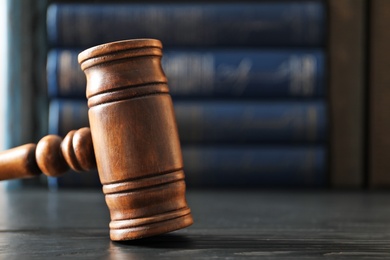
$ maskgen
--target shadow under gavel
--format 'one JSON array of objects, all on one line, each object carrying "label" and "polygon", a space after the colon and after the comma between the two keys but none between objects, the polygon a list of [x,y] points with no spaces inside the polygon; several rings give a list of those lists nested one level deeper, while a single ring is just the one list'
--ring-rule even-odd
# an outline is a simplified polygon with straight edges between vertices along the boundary
[{"label": "shadow under gavel", "polygon": [[193,223],[191,213],[185,198],[185,186],[182,157],[174,112],[166,78],[161,66],[162,46],[160,41],[151,39],[137,39],[103,44],[86,50],[79,54],[79,62],[87,78],[87,89],[86,94],[88,99],[90,128],[84,128],[69,132],[63,140],[60,136],[50,135],[43,138],[36,144],[28,144],[0,153],[0,180],[31,177],[38,175],[42,172],[49,176],[59,176],[71,168],[77,171],[87,171],[97,167],[111,218],[110,227],[110,239],[116,241],[137,239],[156,235],[187,227]]}]

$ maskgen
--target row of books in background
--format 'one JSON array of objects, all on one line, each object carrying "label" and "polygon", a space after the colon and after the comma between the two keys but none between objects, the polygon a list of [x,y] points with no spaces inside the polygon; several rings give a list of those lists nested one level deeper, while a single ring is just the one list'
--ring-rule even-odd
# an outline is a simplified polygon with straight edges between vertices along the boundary
[{"label": "row of books in background", "polygon": [[[162,41],[164,48],[162,65],[167,77],[174,104],[182,147],[187,183],[190,187],[325,187],[327,183],[327,164],[328,137],[326,52],[324,48],[326,39],[326,10],[323,1],[236,3],[136,4],[132,3],[110,4],[50,4],[47,13],[47,26],[48,40],[51,47],[47,61],[47,77],[50,102],[49,119],[49,132],[63,136],[70,130],[88,125],[87,104],[85,97],[85,77],[77,62],[77,55],[83,49],[111,41],[136,38],[154,38]],[[78,174],[72,173],[57,179],[50,179],[49,183],[52,187],[63,186],[93,186],[99,183],[96,174]]]}]

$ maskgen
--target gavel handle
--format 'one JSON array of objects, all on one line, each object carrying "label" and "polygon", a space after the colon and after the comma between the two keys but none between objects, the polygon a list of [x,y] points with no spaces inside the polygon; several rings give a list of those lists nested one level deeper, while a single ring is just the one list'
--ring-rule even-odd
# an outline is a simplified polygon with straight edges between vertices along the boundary
[{"label": "gavel handle", "polygon": [[37,176],[41,173],[54,177],[61,176],[70,168],[76,171],[88,171],[96,168],[96,163],[90,129],[88,128],[80,128],[82,129],[70,131],[64,139],[56,135],[49,135],[44,137],[36,144],[26,144],[0,153],[0,180],[24,178]]}]

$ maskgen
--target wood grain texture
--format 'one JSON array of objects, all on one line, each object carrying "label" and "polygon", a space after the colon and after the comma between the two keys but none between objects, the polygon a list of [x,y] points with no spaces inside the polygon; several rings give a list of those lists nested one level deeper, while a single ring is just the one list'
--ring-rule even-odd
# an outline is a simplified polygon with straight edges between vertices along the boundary
[{"label": "wood grain texture", "polygon": [[168,91],[167,80],[161,67],[162,45],[158,40],[141,39],[110,43],[88,49],[80,54],[79,60],[87,78],[87,95],[88,99],[90,128],[83,128],[76,131],[70,131],[64,139],[55,135],[49,135],[41,139],[36,146],[32,143],[0,154],[0,179],[20,178],[38,175],[41,171],[50,176],[59,176],[66,172],[70,167],[76,171],[91,170],[97,165],[99,175],[111,214],[110,233],[111,239],[117,241],[137,239],[157,235],[186,227],[192,224],[193,220],[185,198],[185,186],[182,156],[172,101]]},{"label": "wood grain texture", "polygon": [[88,171],[96,168],[96,162],[94,153],[92,140],[91,133],[89,128],[85,127],[78,130],[73,130],[68,133],[65,137],[61,145],[62,154],[65,160],[69,166],[73,169],[77,171]]},{"label": "wood grain texture", "polygon": [[96,168],[96,165],[90,131],[89,128],[83,128],[76,131],[72,131],[66,136],[64,140],[59,136],[53,135],[44,136],[37,144],[28,144],[8,150],[4,151],[0,153],[0,180],[4,180],[35,177],[42,173],[42,172],[48,176],[60,176],[67,172],[68,169],[88,171]]},{"label": "wood grain texture", "polygon": [[172,101],[168,91],[167,80],[161,67],[162,45],[158,40],[145,39],[109,43],[88,49],[79,54],[79,61],[87,79],[87,94],[89,109],[89,120],[98,171],[111,215],[110,236],[112,240],[131,240],[161,234],[191,225],[193,220],[185,199],[185,186],[181,151]]},{"label": "wood grain texture", "polygon": [[23,178],[34,177],[40,175],[41,171],[38,166],[36,160],[35,156],[36,144],[25,144],[25,145],[4,151],[0,153],[0,180],[6,180],[10,179]]},{"label": "wood grain texture", "polygon": [[106,223],[111,219],[102,193],[98,191],[62,190],[56,193],[49,193],[44,190],[23,190],[4,194],[0,198],[0,224],[1,228],[0,245],[0,259],[7,259],[165,259],[273,259],[332,259],[369,260],[390,258],[390,193],[359,191],[354,192],[294,191],[209,191],[189,190],[187,196],[197,225],[168,234],[128,242],[111,242],[107,235],[109,231]]},{"label": "wood grain texture", "polygon": [[365,171],[364,154],[365,145],[364,141],[365,135],[365,95],[366,45],[365,41],[366,33],[366,11],[367,5],[366,0],[328,0],[329,26],[329,77],[330,129],[330,183],[333,188],[360,188],[364,185],[365,177]]}]

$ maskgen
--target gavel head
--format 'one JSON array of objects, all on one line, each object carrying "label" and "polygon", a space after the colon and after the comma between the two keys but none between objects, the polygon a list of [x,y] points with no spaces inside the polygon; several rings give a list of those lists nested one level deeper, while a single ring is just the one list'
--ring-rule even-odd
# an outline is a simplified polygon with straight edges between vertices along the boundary
[{"label": "gavel head", "polygon": [[160,41],[151,39],[140,39],[109,43],[90,48],[79,54],[79,62],[87,78],[87,89],[86,94],[88,99],[90,127],[99,176],[111,216],[110,229],[110,238],[115,241],[136,239],[160,234],[183,228],[192,224],[193,220],[185,198],[185,187],[182,156],[172,102],[168,89],[167,80],[161,67],[162,47]]}]

